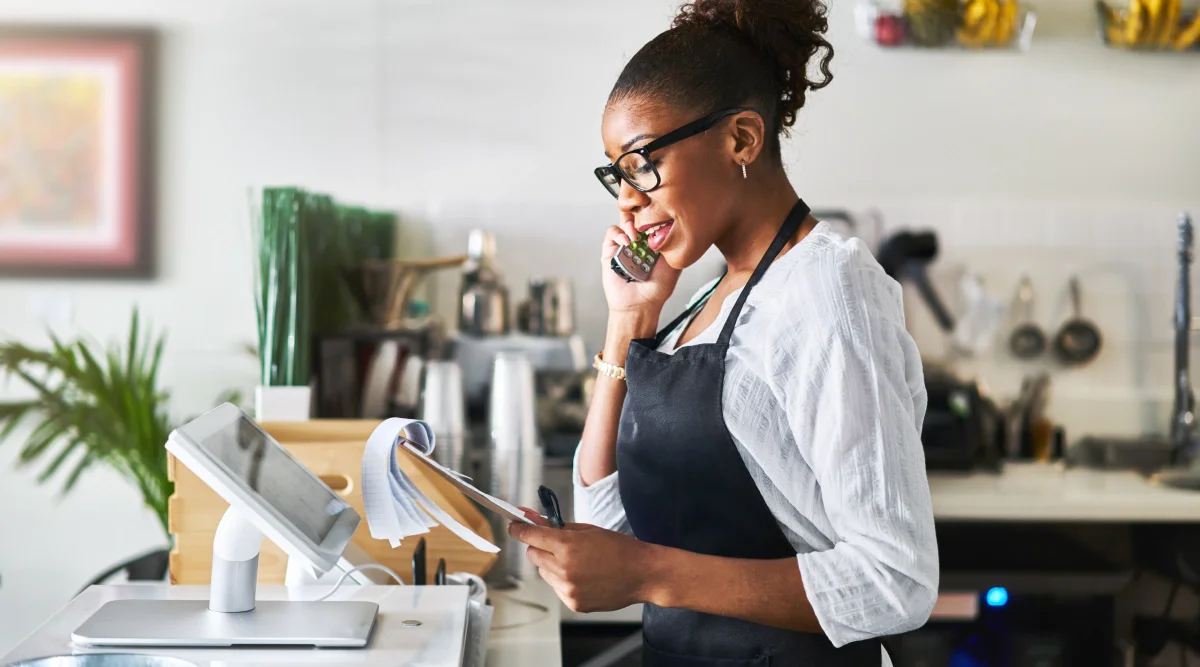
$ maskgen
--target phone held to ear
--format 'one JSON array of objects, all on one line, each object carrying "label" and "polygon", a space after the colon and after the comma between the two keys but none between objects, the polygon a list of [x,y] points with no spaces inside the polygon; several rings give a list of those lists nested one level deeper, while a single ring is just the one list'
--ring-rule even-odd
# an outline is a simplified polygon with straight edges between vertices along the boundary
[{"label": "phone held to ear", "polygon": [[610,265],[612,270],[629,282],[642,282],[648,280],[652,269],[659,257],[658,253],[650,249],[647,243],[647,234],[639,233],[637,239],[633,240],[629,246],[620,247],[611,260]]}]

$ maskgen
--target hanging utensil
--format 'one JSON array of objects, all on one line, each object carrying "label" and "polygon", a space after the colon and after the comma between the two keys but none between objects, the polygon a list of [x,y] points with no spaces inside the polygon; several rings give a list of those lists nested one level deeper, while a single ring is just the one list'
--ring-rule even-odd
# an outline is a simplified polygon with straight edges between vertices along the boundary
[{"label": "hanging utensil", "polygon": [[1021,278],[1017,293],[1017,304],[1015,308],[1018,323],[1010,334],[1009,343],[1010,350],[1016,357],[1027,360],[1035,358],[1043,354],[1047,345],[1047,337],[1044,331],[1034,320],[1034,292],[1032,282],[1027,275]]},{"label": "hanging utensil", "polygon": [[1097,356],[1102,344],[1102,336],[1097,326],[1089,320],[1082,317],[1080,289],[1078,278],[1073,276],[1070,282],[1070,290],[1073,316],[1062,325],[1054,340],[1054,351],[1059,360],[1065,364],[1075,366],[1089,362]]}]

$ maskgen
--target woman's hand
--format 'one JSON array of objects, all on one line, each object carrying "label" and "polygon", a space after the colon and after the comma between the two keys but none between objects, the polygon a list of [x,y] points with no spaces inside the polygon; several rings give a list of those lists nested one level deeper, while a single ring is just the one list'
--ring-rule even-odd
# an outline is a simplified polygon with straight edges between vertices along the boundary
[{"label": "woman's hand", "polygon": [[626,535],[587,524],[568,523],[562,530],[539,525],[512,523],[508,530],[512,537],[528,545],[527,558],[539,568],[539,573],[569,609],[579,612],[609,611],[620,609],[645,600],[645,592],[650,579],[646,565],[652,557],[653,546]]},{"label": "woman's hand", "polygon": [[661,257],[652,269],[649,280],[642,282],[628,282],[611,269],[611,260],[620,249],[630,244],[630,239],[635,237],[635,231],[631,223],[622,220],[621,226],[610,226],[605,238],[602,251],[602,282],[611,316],[627,315],[646,316],[656,321],[666,301],[674,291],[680,271],[670,266]]}]

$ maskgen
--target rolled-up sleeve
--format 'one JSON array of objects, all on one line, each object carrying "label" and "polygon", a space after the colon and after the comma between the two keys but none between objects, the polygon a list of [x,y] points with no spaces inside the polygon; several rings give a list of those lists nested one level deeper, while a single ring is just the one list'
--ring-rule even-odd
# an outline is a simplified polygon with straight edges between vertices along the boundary
[{"label": "rolled-up sleeve", "polygon": [[[801,454],[817,480],[822,503],[835,535],[833,548],[797,555],[805,590],[823,630],[834,645],[905,632],[920,627],[928,620],[937,596],[939,570],[933,513],[919,432],[927,405],[917,348],[904,327],[898,289],[882,272],[856,261],[841,261],[837,270],[828,273],[835,283],[804,291],[809,298],[783,308],[774,338],[772,360],[773,390],[786,408],[789,424]],[[801,316],[808,326],[795,326],[791,316]]]},{"label": "rolled-up sleeve", "polygon": [[577,447],[573,463],[573,480],[574,522],[586,523],[632,535],[632,530],[625,513],[620,494],[618,482],[618,473],[614,472],[590,485],[583,485],[579,469],[579,451]]}]

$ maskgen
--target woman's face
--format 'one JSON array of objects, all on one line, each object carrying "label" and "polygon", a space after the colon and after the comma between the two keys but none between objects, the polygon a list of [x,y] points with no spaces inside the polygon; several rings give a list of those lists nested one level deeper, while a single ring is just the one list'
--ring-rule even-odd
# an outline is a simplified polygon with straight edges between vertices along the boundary
[{"label": "woman's face", "polygon": [[[672,267],[682,269],[692,265],[726,232],[734,219],[735,188],[743,179],[733,151],[736,141],[730,126],[733,119],[725,119],[706,132],[673,144],[650,155],[661,177],[661,186],[648,193],[640,192],[622,180],[617,202],[623,218],[639,232],[653,231],[648,244]],[[603,117],[602,136],[606,154],[611,161],[629,150],[640,147],[698,118],[691,113],[633,99],[610,104]]]}]

